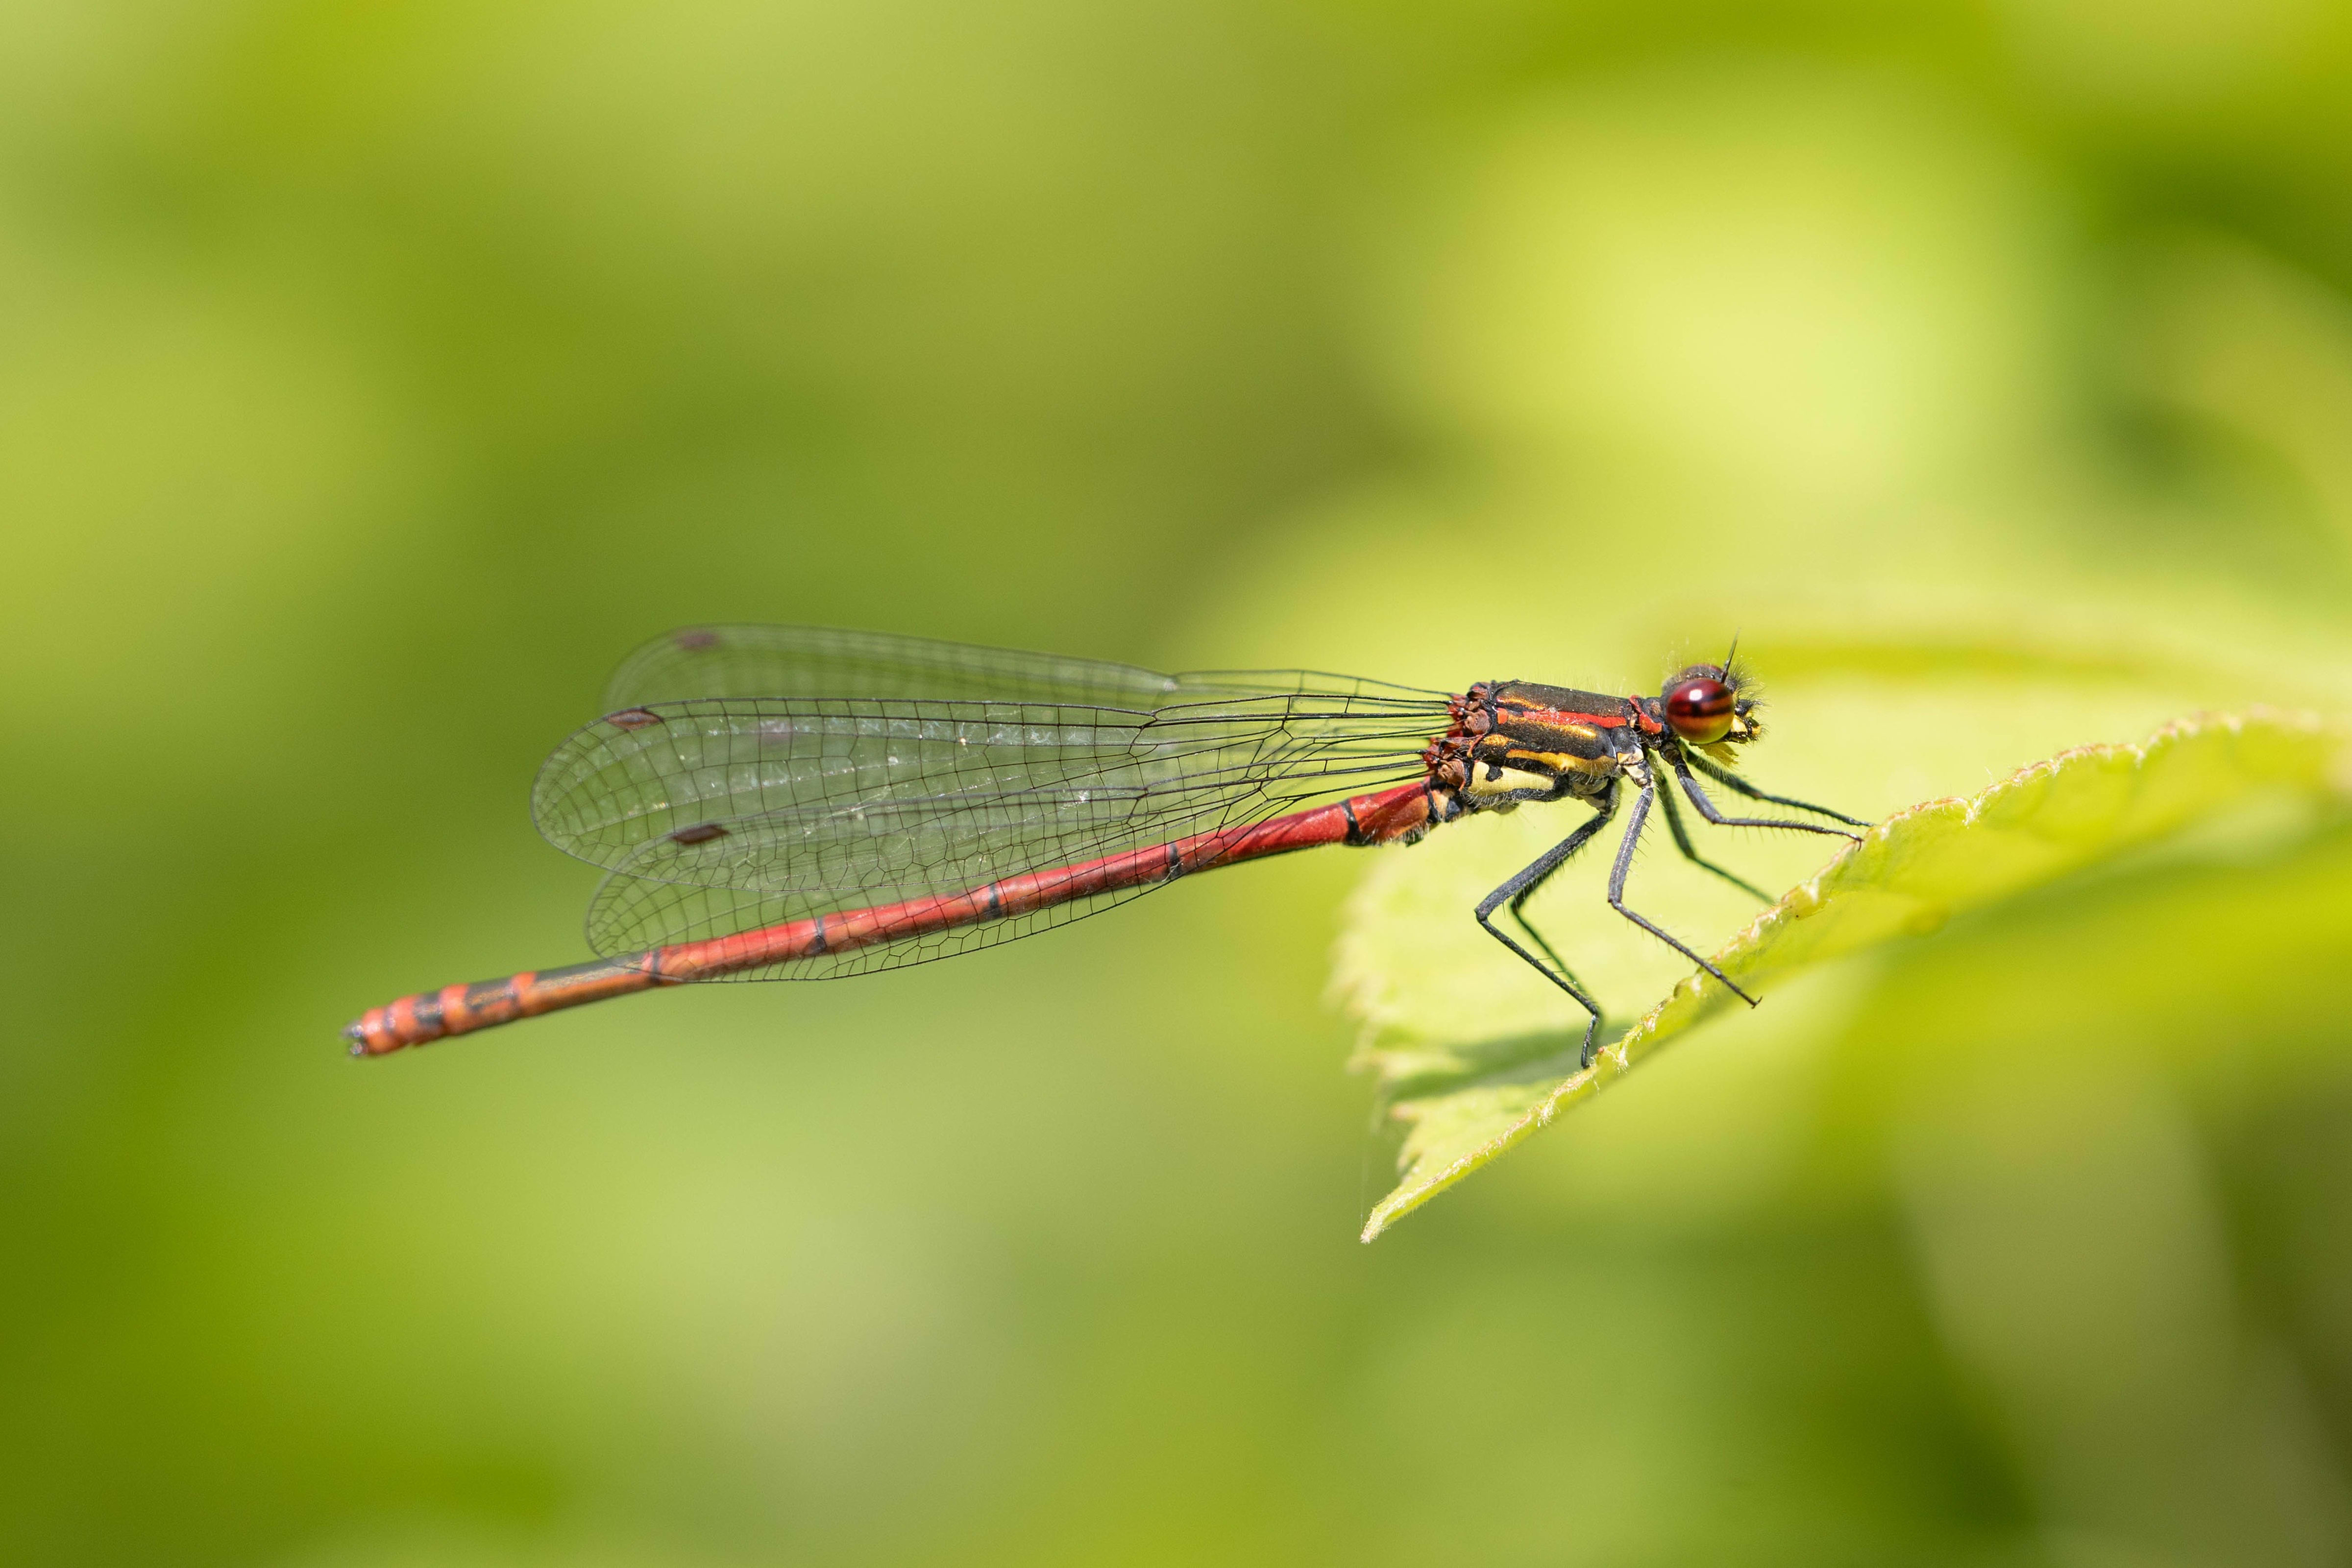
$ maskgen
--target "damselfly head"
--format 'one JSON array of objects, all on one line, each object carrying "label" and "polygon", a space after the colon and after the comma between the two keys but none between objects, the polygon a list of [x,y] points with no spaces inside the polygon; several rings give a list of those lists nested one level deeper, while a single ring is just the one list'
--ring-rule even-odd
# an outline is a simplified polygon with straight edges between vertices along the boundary
[{"label": "damselfly head", "polygon": [[1695,746],[1708,746],[1732,737],[1743,727],[1740,703],[1723,666],[1698,664],[1685,668],[1667,682],[1661,695],[1666,721],[1682,739]]},{"label": "damselfly head", "polygon": [[1760,706],[1743,673],[1735,664],[1687,665],[1666,682],[1654,711],[1687,744],[1727,765],[1737,761],[1732,747],[1759,738],[1763,729],[1756,713]]}]

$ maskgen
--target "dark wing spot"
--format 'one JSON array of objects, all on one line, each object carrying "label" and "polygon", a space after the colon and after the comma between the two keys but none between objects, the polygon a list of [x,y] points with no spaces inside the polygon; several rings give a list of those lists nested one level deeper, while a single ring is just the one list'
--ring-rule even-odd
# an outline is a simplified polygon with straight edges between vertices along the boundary
[{"label": "dark wing spot", "polygon": [[674,637],[675,645],[683,650],[697,651],[717,646],[720,640],[717,632],[707,630],[688,630],[677,632]]},{"label": "dark wing spot", "polygon": [[635,708],[607,716],[606,722],[625,731],[632,731],[662,723],[659,716],[643,708]]},{"label": "dark wing spot", "polygon": [[726,835],[729,830],[720,824],[705,822],[677,830],[667,835],[672,841],[681,844],[696,844],[708,841]]}]

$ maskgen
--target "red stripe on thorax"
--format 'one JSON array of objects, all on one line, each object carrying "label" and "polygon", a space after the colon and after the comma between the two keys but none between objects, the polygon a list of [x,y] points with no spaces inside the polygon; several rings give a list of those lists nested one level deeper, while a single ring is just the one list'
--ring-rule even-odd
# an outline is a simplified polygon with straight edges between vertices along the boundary
[{"label": "red stripe on thorax", "polygon": [[1624,714],[1604,715],[1530,707],[1511,707],[1505,710],[1514,718],[1523,718],[1540,723],[1572,724],[1605,728],[1623,727],[1628,721]]}]

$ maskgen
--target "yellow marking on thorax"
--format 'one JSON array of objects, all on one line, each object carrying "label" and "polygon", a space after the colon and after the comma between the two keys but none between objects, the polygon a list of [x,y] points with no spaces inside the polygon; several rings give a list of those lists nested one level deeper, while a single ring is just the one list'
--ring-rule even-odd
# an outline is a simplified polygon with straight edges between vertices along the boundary
[{"label": "yellow marking on thorax", "polygon": [[1591,758],[1572,753],[1541,753],[1515,749],[1505,754],[1507,762],[1524,762],[1549,768],[1555,773],[1576,772],[1596,775],[1606,775],[1616,770],[1615,758],[1609,756]]},{"label": "yellow marking on thorax", "polygon": [[1524,790],[1549,791],[1557,781],[1550,777],[1509,768],[1501,768],[1498,776],[1490,777],[1490,768],[1484,763],[1473,767],[1469,781],[1464,788],[1464,792],[1475,798],[1483,798]]},{"label": "yellow marking on thorax", "polygon": [[[1617,770],[1614,758],[1590,758],[1568,753],[1548,754],[1514,750],[1499,758],[1474,759],[1465,792],[1481,798],[1523,790],[1551,791],[1560,776],[1570,772],[1604,777]],[[1513,762],[1533,764],[1531,768],[1508,766]],[[1488,776],[1499,763],[1500,777]]]}]

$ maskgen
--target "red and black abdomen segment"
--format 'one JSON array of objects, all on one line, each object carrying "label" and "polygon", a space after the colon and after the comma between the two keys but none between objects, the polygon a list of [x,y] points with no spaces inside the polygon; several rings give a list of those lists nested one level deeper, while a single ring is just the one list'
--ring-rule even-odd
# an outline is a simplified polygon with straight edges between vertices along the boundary
[{"label": "red and black abdomen segment", "polygon": [[449,986],[436,991],[410,996],[372,1009],[345,1029],[352,1055],[375,1055],[565,1008],[678,982],[660,973],[652,963],[657,954],[641,953],[544,971],[528,971],[498,979]]},{"label": "red and black abdomen segment", "polygon": [[1443,818],[1428,780],[1423,780],[1236,828],[1219,830],[1075,864],[1014,875],[971,890],[833,913],[720,937],[670,946],[552,970],[534,971],[406,997],[370,1011],[344,1030],[354,1056],[374,1056],[551,1011],[660,987],[724,977],[824,954],[895,942],[981,922],[1009,918],[1089,896],[1163,883],[1192,872],[1331,843],[1375,844],[1410,838]]}]

